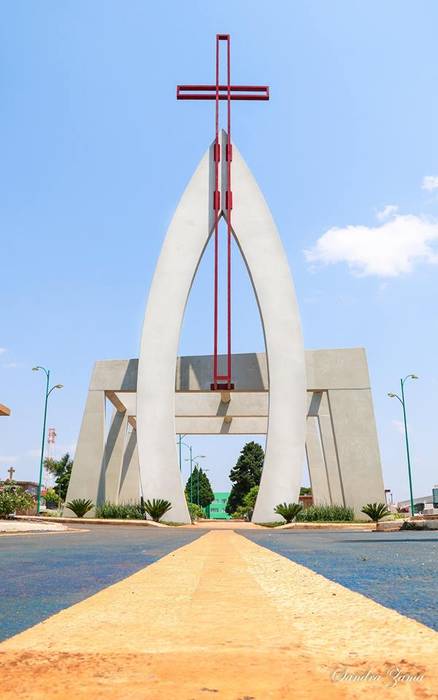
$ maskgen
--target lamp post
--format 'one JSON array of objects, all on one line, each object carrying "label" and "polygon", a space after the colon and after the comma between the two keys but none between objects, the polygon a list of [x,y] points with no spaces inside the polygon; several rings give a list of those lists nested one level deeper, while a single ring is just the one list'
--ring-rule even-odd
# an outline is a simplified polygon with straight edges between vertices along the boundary
[{"label": "lamp post", "polygon": [[404,423],[405,438],[406,452],[407,456],[408,474],[409,482],[410,498],[411,516],[414,516],[414,506],[412,480],[410,454],[408,432],[404,386],[405,382],[409,379],[419,379],[415,374],[409,374],[404,379],[400,379],[401,392],[401,396],[392,392],[387,394],[391,398],[397,398],[400,402],[402,406]]},{"label": "lamp post", "polygon": [[182,469],[182,445],[186,443],[181,442],[185,436],[186,438],[186,434],[180,434],[179,433],[177,443],[178,441],[179,455],[179,463],[180,473]]},{"label": "lamp post", "polygon": [[43,425],[41,451],[39,477],[37,496],[37,516],[40,512],[41,493],[43,470],[44,457],[45,435],[46,427],[47,409],[48,399],[53,390],[63,388],[64,385],[58,384],[49,389],[50,375],[50,371],[41,366],[32,367],[32,371],[37,371],[41,370],[45,372],[46,376],[46,384],[45,393],[44,412]]}]

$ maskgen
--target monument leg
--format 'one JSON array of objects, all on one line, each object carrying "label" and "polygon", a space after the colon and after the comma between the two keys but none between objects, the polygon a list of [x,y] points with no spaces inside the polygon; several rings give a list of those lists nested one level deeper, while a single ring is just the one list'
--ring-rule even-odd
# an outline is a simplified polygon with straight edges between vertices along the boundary
[{"label": "monument leg", "polygon": [[119,503],[134,502],[138,502],[140,497],[140,479],[137,440],[137,435],[136,430],[132,430],[128,437],[125,452],[123,458],[122,470],[120,482],[119,495],[118,499]]},{"label": "monument leg", "polygon": [[332,418],[342,486],[346,505],[354,508],[356,516],[360,515],[361,508],[368,502],[385,502],[383,481],[375,420],[370,389],[349,390],[339,389],[328,391],[328,402]]},{"label": "monument leg", "polygon": [[[104,454],[105,434],[105,396],[104,391],[95,391],[91,390],[88,394],[77,446],[69,485],[67,493],[66,502],[79,498],[90,499],[95,505],[97,502]],[[73,516],[72,511],[64,507],[63,516]],[[87,514],[91,518],[94,513],[94,509]]]},{"label": "monument leg", "polygon": [[322,447],[327,473],[328,482],[332,505],[345,505],[345,499],[340,474],[337,451],[333,426],[328,400],[327,392],[322,392],[321,400],[317,416]]},{"label": "monument leg", "polygon": [[309,416],[307,420],[306,445],[306,453],[313,498],[314,505],[325,504],[331,504],[331,497],[324,455],[321,442],[317,416]]},{"label": "monument leg", "polygon": [[113,415],[105,446],[104,454],[103,465],[96,504],[100,505],[107,501],[114,503],[118,503],[119,488],[122,468],[123,455],[125,450],[125,443],[127,427],[127,414],[116,410]]}]

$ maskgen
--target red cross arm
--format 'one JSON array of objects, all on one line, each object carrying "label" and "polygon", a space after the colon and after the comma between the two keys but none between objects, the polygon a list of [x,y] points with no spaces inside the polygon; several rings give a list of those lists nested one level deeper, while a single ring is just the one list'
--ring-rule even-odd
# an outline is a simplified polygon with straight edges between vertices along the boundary
[{"label": "red cross arm", "polygon": [[[216,85],[178,85],[176,91],[176,96],[177,100],[216,100]],[[269,100],[269,86],[238,86],[230,85],[230,100],[264,101]],[[218,100],[228,100],[228,85],[219,85],[218,88]]]}]

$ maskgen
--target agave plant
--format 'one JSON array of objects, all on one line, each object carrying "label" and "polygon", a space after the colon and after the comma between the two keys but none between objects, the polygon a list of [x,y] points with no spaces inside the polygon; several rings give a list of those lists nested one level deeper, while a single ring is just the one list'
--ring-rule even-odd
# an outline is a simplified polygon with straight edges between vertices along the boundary
[{"label": "agave plant", "polygon": [[302,504],[296,503],[285,503],[275,506],[274,512],[282,516],[286,521],[286,523],[291,523],[293,520],[303,508]]},{"label": "agave plant", "polygon": [[390,514],[390,512],[387,507],[385,503],[369,503],[364,506],[361,511],[369,517],[372,521],[376,523],[376,531],[378,528],[378,524],[381,519]]},{"label": "agave plant", "polygon": [[81,499],[74,499],[67,503],[66,507],[72,511],[78,518],[82,518],[88,512],[93,509],[94,505],[91,500]]},{"label": "agave plant", "polygon": [[162,499],[152,499],[152,501],[147,499],[144,503],[144,508],[146,512],[154,521],[159,522],[163,515],[169,511],[172,507],[170,502],[166,500]]}]

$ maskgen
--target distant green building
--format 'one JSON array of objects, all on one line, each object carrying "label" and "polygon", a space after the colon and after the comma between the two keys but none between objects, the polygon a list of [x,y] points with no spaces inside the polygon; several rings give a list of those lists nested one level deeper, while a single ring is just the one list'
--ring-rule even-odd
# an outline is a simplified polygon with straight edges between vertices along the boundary
[{"label": "distant green building", "polygon": [[214,492],[214,501],[210,504],[209,509],[209,515],[210,519],[222,519],[226,520],[230,519],[230,515],[226,513],[225,509],[230,493],[228,492]]}]

